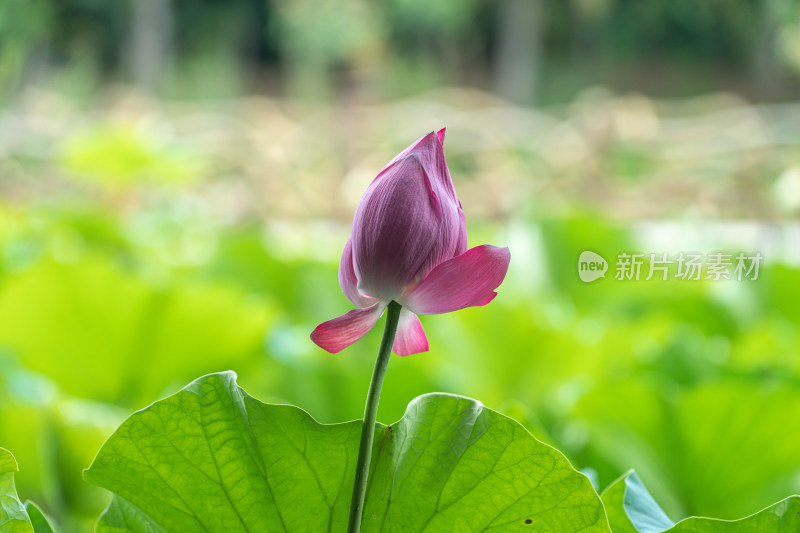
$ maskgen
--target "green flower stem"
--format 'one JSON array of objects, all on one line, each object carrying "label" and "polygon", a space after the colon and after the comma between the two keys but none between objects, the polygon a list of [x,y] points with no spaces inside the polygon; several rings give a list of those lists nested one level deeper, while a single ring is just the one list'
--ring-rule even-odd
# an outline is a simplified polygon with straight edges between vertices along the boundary
[{"label": "green flower stem", "polygon": [[348,533],[356,533],[360,531],[366,493],[366,489],[370,465],[377,413],[380,395],[393,344],[402,306],[393,300],[388,306],[386,323],[370,384],[366,403],[357,465],[349,518]]}]

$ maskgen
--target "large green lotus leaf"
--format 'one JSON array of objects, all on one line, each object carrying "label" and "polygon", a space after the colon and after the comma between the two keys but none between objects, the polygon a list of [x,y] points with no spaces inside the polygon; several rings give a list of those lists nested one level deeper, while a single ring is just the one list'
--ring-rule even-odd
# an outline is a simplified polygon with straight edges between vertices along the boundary
[{"label": "large green lotus leaf", "polygon": [[[263,404],[242,391],[231,372],[202,377],[176,394],[130,416],[106,442],[84,477],[117,495],[98,523],[98,531],[173,532],[215,531],[313,532],[346,530],[361,425],[360,421],[321,426],[299,407]],[[443,394],[430,394],[413,399],[402,419],[391,427],[377,425],[362,531],[434,532],[507,531],[608,531],[604,510],[588,479],[574,470],[560,452],[536,440],[521,425],[471,399]]]},{"label": "large green lotus leaf", "polygon": [[631,471],[619,478],[603,492],[602,498],[613,533],[790,533],[800,532],[800,496],[792,496],[750,516],[737,520],[726,520],[698,517],[687,518],[677,523],[672,522],[654,500],[635,473]]},{"label": "large green lotus leaf", "polygon": [[19,470],[14,456],[6,449],[0,447],[0,533],[52,533],[53,531],[43,514],[31,501],[24,504],[19,500],[14,483],[14,474]]},{"label": "large green lotus leaf", "polygon": [[274,313],[267,301],[247,297],[245,292],[222,284],[186,282],[160,287],[100,256],[91,256],[71,264],[44,261],[28,270],[4,278],[0,291],[0,347],[8,347],[24,367],[48,377],[57,383],[61,390],[77,397],[105,401],[138,408],[175,385],[176,377],[184,376],[177,384],[212,370],[222,364],[246,369],[262,349],[263,339]]}]

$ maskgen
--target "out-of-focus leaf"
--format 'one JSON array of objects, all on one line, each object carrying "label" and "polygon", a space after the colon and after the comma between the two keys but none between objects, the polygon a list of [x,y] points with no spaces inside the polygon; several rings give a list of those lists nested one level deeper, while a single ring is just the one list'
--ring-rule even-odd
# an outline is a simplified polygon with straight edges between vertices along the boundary
[{"label": "out-of-focus leaf", "polygon": [[185,147],[159,139],[153,134],[126,126],[101,125],[91,130],[65,138],[61,148],[63,166],[74,172],[77,177],[109,185],[133,184],[137,182],[160,183],[167,181],[179,182],[195,179],[201,175],[206,162],[202,153],[188,153]]},{"label": "out-of-focus leaf", "polygon": [[800,445],[800,435],[790,429],[800,426],[800,390],[790,381],[764,381],[752,378],[727,378],[679,389],[659,377],[640,375],[604,383],[583,397],[573,413],[588,425],[590,447],[602,458],[620,469],[635,467],[670,513],[711,515],[728,519],[753,512],[797,490],[797,476],[800,471],[800,459],[796,451]]},{"label": "out-of-focus leaf", "polygon": [[0,448],[0,530],[4,533],[53,533],[52,528],[40,510],[31,502],[22,503],[18,497],[14,482],[14,475],[18,470],[16,460],[8,450]]},{"label": "out-of-focus leaf", "polygon": [[753,512],[788,494],[798,492],[800,433],[792,430],[800,426],[800,387],[790,381],[737,378],[693,387],[682,394],[674,409],[676,439],[680,444],[675,450],[679,462],[673,464],[686,501],[692,503],[691,513],[733,518]]},{"label": "out-of-focus leaf", "polygon": [[634,472],[628,472],[617,480],[603,492],[602,498],[613,533],[793,533],[800,530],[800,496],[789,497],[750,516],[737,520],[723,520],[699,517],[692,517],[682,520],[676,524],[670,520],[648,492]]},{"label": "out-of-focus leaf", "polygon": [[53,529],[45,515],[38,507],[36,504],[30,501],[26,501],[24,505],[26,511],[29,517],[35,533],[54,533]]},{"label": "out-of-focus leaf", "polygon": [[[326,426],[318,424],[305,412],[293,406],[262,404],[237,387],[233,372],[202,377],[176,394],[132,415],[103,446],[84,478],[116,493],[114,501],[99,522],[98,531],[340,531],[346,528],[361,425],[359,421]],[[403,418],[391,427],[378,425],[363,522],[363,531],[431,532],[436,531],[608,531],[604,510],[588,479],[573,469],[561,453],[533,438],[522,426],[470,399],[442,394],[428,394],[413,400]]]},{"label": "out-of-focus leaf", "polygon": [[0,530],[10,533],[33,533],[33,527],[22,503],[18,498],[14,484],[14,474],[19,470],[16,461],[11,453],[0,447]]},{"label": "out-of-focus leaf", "polygon": [[675,524],[658,505],[633,471],[627,473],[612,484],[601,495],[613,533],[656,533],[668,530]]},{"label": "out-of-focus leaf", "polygon": [[11,348],[23,366],[50,378],[71,395],[140,408],[150,398],[159,396],[177,380],[188,380],[194,375],[230,366],[245,371],[245,364],[261,364],[253,355],[261,352],[263,339],[275,310],[267,301],[226,285],[196,282],[176,283],[163,287],[96,256],[70,264],[44,262],[27,271],[6,277],[0,291],[0,344]]},{"label": "out-of-focus leaf", "polygon": [[[25,467],[15,475],[15,484],[19,492],[52,510],[65,531],[86,531],[85,524],[90,524],[107,504],[108,497],[106,491],[82,482],[81,473],[91,461],[104,441],[123,420],[122,409],[98,402],[68,398],[58,392],[57,387],[49,380],[22,369],[10,359],[0,358],[0,443],[15,451],[17,461]],[[71,528],[73,521],[82,523]]]}]

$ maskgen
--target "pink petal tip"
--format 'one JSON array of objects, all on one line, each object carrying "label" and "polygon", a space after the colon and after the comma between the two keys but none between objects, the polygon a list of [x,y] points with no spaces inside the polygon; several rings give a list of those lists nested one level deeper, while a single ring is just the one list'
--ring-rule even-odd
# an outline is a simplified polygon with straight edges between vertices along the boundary
[{"label": "pink petal tip", "polygon": [[359,340],[369,332],[377,322],[386,307],[385,303],[379,302],[369,307],[354,309],[341,316],[320,324],[311,334],[311,340],[320,347],[331,353],[337,353]]},{"label": "pink petal tip", "polygon": [[393,345],[393,351],[400,356],[405,356],[417,353],[428,351],[429,346],[426,334],[418,317],[413,313],[403,307],[400,314],[398,326]]}]

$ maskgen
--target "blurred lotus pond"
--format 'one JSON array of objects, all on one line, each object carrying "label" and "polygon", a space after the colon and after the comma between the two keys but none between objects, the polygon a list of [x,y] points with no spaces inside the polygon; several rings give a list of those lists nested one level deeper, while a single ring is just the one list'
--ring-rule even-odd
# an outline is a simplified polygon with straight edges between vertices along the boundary
[{"label": "blurred lotus pond", "polygon": [[[18,493],[37,502],[67,531],[88,531],[108,500],[107,493],[84,482],[80,474],[123,418],[206,373],[234,369],[244,390],[265,401],[300,405],[323,424],[360,418],[379,331],[336,356],[316,348],[307,336],[318,323],[351,308],[337,284],[337,263],[356,201],[374,173],[413,137],[447,124],[447,157],[468,218],[471,246],[487,242],[508,245],[513,253],[510,273],[491,305],[424,319],[432,351],[391,361],[377,418],[387,424],[400,418],[411,398],[434,390],[468,396],[521,421],[537,438],[557,446],[602,489],[632,467],[673,519],[693,514],[738,519],[800,490],[800,227],[800,105],[754,108],[728,95],[689,101],[654,102],[643,97],[590,93],[569,107],[540,111],[517,109],[478,93],[454,91],[386,105],[340,110],[266,99],[245,99],[200,105],[158,103],[136,94],[119,94],[93,113],[51,94],[35,93],[0,119],[0,440],[20,464]],[[766,258],[756,281],[615,280],[613,274],[588,285],[577,278],[577,258],[587,248],[612,261],[619,252],[760,251]]]}]

